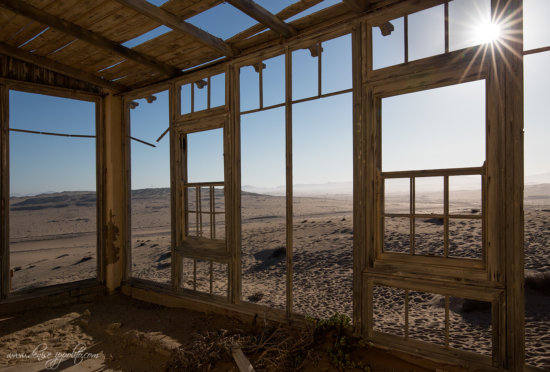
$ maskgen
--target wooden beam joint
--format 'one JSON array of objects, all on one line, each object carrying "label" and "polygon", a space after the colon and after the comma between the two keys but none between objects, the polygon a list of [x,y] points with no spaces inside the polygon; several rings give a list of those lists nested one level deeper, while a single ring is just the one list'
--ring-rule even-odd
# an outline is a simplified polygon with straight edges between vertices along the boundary
[{"label": "wooden beam joint", "polygon": [[297,35],[296,29],[290,25],[284,22],[275,15],[251,0],[227,0],[227,2],[264,25],[283,36],[287,38]]},{"label": "wooden beam joint", "polygon": [[343,0],[343,2],[348,8],[349,9],[354,12],[360,13],[364,12],[368,10],[370,6],[370,0]]},{"label": "wooden beam joint", "polygon": [[17,0],[0,0],[0,6],[13,12],[58,30],[104,50],[115,53],[140,64],[147,66],[170,77],[181,75],[180,70],[155,59],[125,47],[107,38],[65,20],[52,15],[23,1]]},{"label": "wooden beam joint", "polygon": [[240,52],[221,39],[191,24],[186,22],[176,15],[169,12],[144,0],[115,0],[119,3],[143,15],[169,27],[175,31],[180,32],[192,38],[206,46],[218,51],[223,55],[230,57],[237,55]]}]

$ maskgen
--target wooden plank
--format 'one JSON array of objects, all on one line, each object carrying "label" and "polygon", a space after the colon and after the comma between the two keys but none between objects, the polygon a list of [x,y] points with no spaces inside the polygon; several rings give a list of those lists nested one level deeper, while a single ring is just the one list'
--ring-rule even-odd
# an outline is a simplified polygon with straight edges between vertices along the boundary
[{"label": "wooden plank", "polygon": [[370,0],[343,0],[343,2],[351,11],[360,13],[368,10],[370,6]]},{"label": "wooden plank", "polygon": [[209,47],[220,52],[224,55],[231,56],[235,55],[236,53],[229,44],[218,38],[189,23],[185,22],[175,15],[144,0],[115,0],[128,7],[177,31],[192,37],[196,40]]},{"label": "wooden plank", "polygon": [[13,57],[59,73],[66,75],[70,77],[102,87],[114,90],[118,92],[128,90],[128,88],[121,84],[102,79],[98,76],[81,71],[47,58],[32,54],[26,52],[0,42],[0,53],[2,53]]},{"label": "wooden plank", "polygon": [[283,36],[288,38],[296,35],[297,33],[296,29],[268,11],[253,1],[249,0],[228,0],[227,2],[229,3],[251,17]]},{"label": "wooden plank", "polygon": [[501,59],[496,66],[503,72],[504,82],[502,86],[504,90],[503,101],[499,102],[504,109],[504,119],[501,124],[504,135],[504,157],[499,179],[504,185],[504,216],[501,232],[504,236],[506,288],[506,360],[501,362],[497,367],[506,367],[512,371],[523,371],[525,362],[525,354],[524,341],[525,336],[524,261],[524,227],[523,204],[524,170],[524,145],[523,141],[524,125],[523,101],[524,97],[523,72],[523,10],[521,0],[510,0],[505,3],[493,0],[492,14],[505,18],[506,32],[518,36],[512,40],[507,41],[507,47],[497,46],[500,53],[496,53]]},{"label": "wooden plank", "polygon": [[82,40],[92,45],[118,54],[154,69],[159,71],[168,76],[177,76],[181,72],[177,69],[155,60],[145,55],[125,47],[75,24],[49,14],[39,9],[16,0],[0,0],[0,6],[57,29]]},{"label": "wooden plank", "polygon": [[[283,10],[276,14],[277,18],[283,21],[300,13],[305,10],[316,5],[323,0],[302,0],[283,9]],[[267,29],[268,27],[261,23],[259,23],[249,28],[230,38],[228,42],[232,43],[237,41],[246,39]]]},{"label": "wooden plank", "polygon": [[192,237],[186,237],[176,248],[177,253],[187,258],[210,260],[226,263],[230,261],[230,256],[226,249],[226,244],[225,239],[212,239]]},{"label": "wooden plank", "polygon": [[226,189],[225,196],[226,215],[225,215],[227,246],[231,259],[229,270],[229,298],[231,303],[236,304],[241,303],[241,289],[242,285],[241,264],[241,211],[240,207],[241,195],[240,158],[240,118],[235,110],[239,104],[239,75],[232,69],[225,70],[226,76],[226,84],[225,88],[226,100],[229,104],[230,113],[224,129],[224,151],[226,154],[224,164]]},{"label": "wooden plank", "polygon": [[239,346],[236,343],[232,345],[231,349],[231,353],[234,360],[238,367],[240,372],[255,372],[255,370],[248,359],[246,357]]},{"label": "wooden plank", "polygon": [[4,299],[8,294],[10,290],[10,280],[9,237],[9,128],[9,90],[5,85],[0,84],[0,180],[0,266],[0,298]]},{"label": "wooden plank", "polygon": [[161,8],[183,19],[186,19],[198,14],[222,3],[223,3],[223,0],[191,0],[187,1],[175,0],[170,0],[162,5]]},{"label": "wooden plank", "polygon": [[[170,134],[169,138],[170,144],[170,189],[171,213],[170,217],[171,245],[171,277],[172,291],[177,292],[181,286],[181,280],[182,262],[175,248],[182,241],[180,231],[185,227],[186,217],[182,210],[188,201],[181,196],[181,184],[180,180],[188,181],[182,177],[182,169],[181,160],[182,158],[180,142],[180,136],[176,135],[172,129],[174,126],[174,120],[179,110],[179,93],[174,83],[169,84],[169,124]],[[182,225],[177,223],[182,221]]]},{"label": "wooden plank", "polygon": [[367,322],[363,315],[366,308],[363,304],[370,299],[363,286],[362,273],[365,267],[365,249],[366,245],[365,236],[366,225],[365,214],[366,196],[364,178],[364,127],[363,122],[364,118],[362,100],[363,96],[362,81],[362,61],[361,57],[363,52],[362,33],[363,26],[360,22],[352,31],[352,65],[353,87],[353,200],[353,315],[353,321],[355,332],[360,334],[364,331],[363,327]]},{"label": "wooden plank", "polygon": [[287,318],[290,319],[293,307],[293,215],[293,179],[292,124],[292,53],[290,49],[286,47],[285,56],[285,102],[286,106],[285,111],[285,151],[286,173],[286,310]]},{"label": "wooden plank", "polygon": [[116,291],[120,286],[125,276],[125,270],[128,265],[127,258],[129,251],[125,231],[126,224],[125,201],[124,162],[124,148],[120,144],[126,140],[123,133],[127,117],[124,113],[123,101],[120,96],[116,96],[109,94],[103,98],[102,102],[104,115],[103,122],[105,130],[105,162],[104,166],[105,178],[105,228],[104,263],[105,285],[109,293]]}]

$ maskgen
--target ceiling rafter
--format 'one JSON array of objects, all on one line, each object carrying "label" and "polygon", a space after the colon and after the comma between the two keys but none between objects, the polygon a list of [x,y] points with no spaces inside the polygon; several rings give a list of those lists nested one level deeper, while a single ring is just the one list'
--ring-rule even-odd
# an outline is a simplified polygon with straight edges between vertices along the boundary
[{"label": "ceiling rafter", "polygon": [[174,77],[181,74],[180,70],[148,56],[125,47],[98,34],[83,28],[77,25],[47,13],[40,9],[20,0],[0,0],[0,6],[18,14],[56,29],[77,38],[94,46],[110,52],[115,53],[135,62],[149,67],[170,77]]},{"label": "ceiling rafter", "polygon": [[343,2],[351,11],[360,13],[366,11],[370,6],[370,0],[343,0]]},{"label": "ceiling rafter", "polygon": [[183,20],[178,16],[152,4],[144,0],[115,0],[119,3],[141,14],[157,21],[167,26],[192,38],[206,46],[218,51],[225,56],[232,57],[239,53],[227,43],[221,39]]},{"label": "ceiling rafter", "polygon": [[126,91],[130,89],[122,84],[103,79],[93,74],[85,72],[42,56],[35,55],[27,52],[24,50],[11,46],[4,43],[0,43],[0,53],[20,60],[67,76],[91,84],[118,92]]},{"label": "ceiling rafter", "polygon": [[288,38],[297,34],[296,29],[290,25],[284,22],[275,15],[251,0],[227,0],[227,2],[264,25],[283,36]]}]

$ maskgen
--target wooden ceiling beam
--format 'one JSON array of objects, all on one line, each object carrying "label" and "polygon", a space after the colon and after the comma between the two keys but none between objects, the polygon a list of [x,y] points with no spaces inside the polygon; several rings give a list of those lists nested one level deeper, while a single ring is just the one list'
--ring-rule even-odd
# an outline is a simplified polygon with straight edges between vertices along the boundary
[{"label": "wooden ceiling beam", "polygon": [[251,0],[227,0],[227,2],[264,25],[283,36],[288,38],[297,34],[296,29],[290,25],[284,22],[275,15]]},{"label": "wooden ceiling beam", "polygon": [[78,80],[117,92],[129,91],[128,87],[122,84],[103,79],[95,75],[77,69],[47,58],[29,53],[24,50],[8,45],[4,43],[0,43],[0,53],[17,59],[67,76]]},{"label": "wooden ceiling beam", "polygon": [[0,0],[0,6],[11,11],[58,30],[90,44],[101,49],[117,54],[135,62],[149,67],[170,77],[174,77],[181,74],[180,70],[148,56],[125,47],[106,38],[96,33],[92,32],[77,25],[47,13],[21,0]]},{"label": "wooden ceiling beam", "polygon": [[343,2],[351,11],[360,13],[366,11],[370,6],[370,0],[343,0]]},{"label": "wooden ceiling beam", "polygon": [[152,4],[144,0],[115,0],[119,3],[139,13],[167,26],[192,38],[206,46],[218,51],[223,55],[230,57],[234,56],[239,53],[227,43],[221,39],[189,23],[184,21],[178,16]]}]

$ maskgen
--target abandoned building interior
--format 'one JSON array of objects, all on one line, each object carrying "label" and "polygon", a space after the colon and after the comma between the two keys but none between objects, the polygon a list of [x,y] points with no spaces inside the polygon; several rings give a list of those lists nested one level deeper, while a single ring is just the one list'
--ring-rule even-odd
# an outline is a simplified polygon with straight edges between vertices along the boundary
[{"label": "abandoned building interior", "polygon": [[255,0],[0,0],[0,229],[0,312],[88,300],[116,292],[141,301],[202,311],[237,314],[299,325],[306,316],[328,318],[335,312],[351,317],[354,333],[380,347],[471,369],[520,371],[550,369],[550,195],[548,95],[550,53],[549,6],[547,0]]}]

